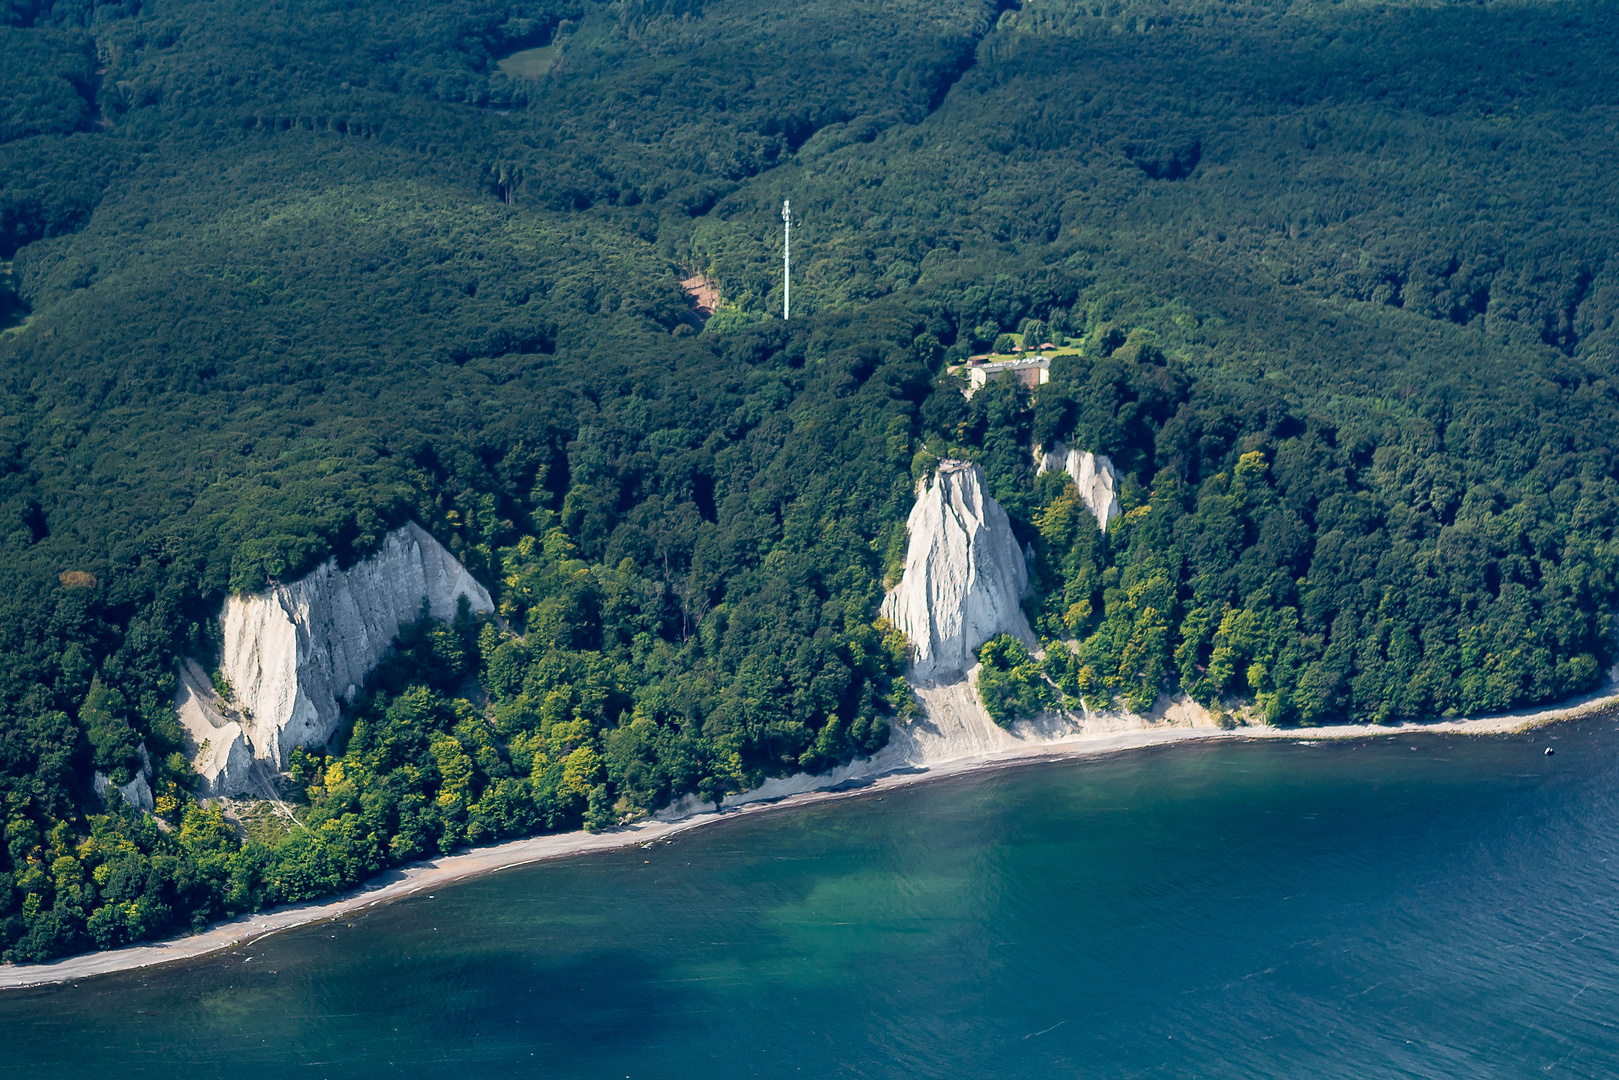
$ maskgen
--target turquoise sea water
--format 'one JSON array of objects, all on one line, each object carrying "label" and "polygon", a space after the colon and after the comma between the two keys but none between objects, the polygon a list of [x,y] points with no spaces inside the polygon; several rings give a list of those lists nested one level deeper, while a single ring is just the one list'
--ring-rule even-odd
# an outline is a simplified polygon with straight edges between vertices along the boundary
[{"label": "turquoise sea water", "polygon": [[0,1076],[479,1077],[1338,1077],[1613,1076],[1619,1069],[1619,730],[1610,718],[1514,738],[1389,738],[1355,743],[1190,745],[1096,760],[1005,769],[710,826],[672,842],[504,873],[334,924],[304,928],[197,963],[0,996]]}]

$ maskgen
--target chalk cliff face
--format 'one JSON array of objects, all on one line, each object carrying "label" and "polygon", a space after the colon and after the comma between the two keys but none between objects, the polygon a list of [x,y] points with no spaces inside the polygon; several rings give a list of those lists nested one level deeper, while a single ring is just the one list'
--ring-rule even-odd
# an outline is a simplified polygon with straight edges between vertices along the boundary
[{"label": "chalk cliff face", "polygon": [[1036,446],[1034,455],[1037,463],[1037,474],[1058,470],[1066,471],[1073,478],[1082,499],[1103,530],[1122,513],[1117,493],[1119,485],[1115,469],[1107,456],[1072,449],[1059,440],[1048,453]]},{"label": "chalk cliff face", "polygon": [[[350,700],[396,637],[400,624],[415,621],[425,600],[433,617],[449,620],[456,612],[458,598],[466,595],[474,612],[494,610],[489,593],[430,535],[413,523],[388,534],[381,551],[343,572],[332,559],[299,581],[276,585],[256,595],[229,597],[221,620],[224,640],[221,668],[243,713],[244,734],[254,756],[277,769],[285,768],[293,747],[324,744],[339,724],[338,698]],[[226,759],[217,775],[229,774],[230,750],[225,750]]]},{"label": "chalk cliff face", "polygon": [[987,493],[983,472],[971,463],[945,460],[932,480],[919,485],[917,501],[908,519],[910,538],[903,580],[884,600],[881,613],[907,636],[912,645],[913,675],[924,680],[966,671],[976,663],[975,650],[1001,633],[1014,633],[1032,647],[1035,641],[1018,602],[1029,587],[1024,555],[1015,541],[1006,513]]}]

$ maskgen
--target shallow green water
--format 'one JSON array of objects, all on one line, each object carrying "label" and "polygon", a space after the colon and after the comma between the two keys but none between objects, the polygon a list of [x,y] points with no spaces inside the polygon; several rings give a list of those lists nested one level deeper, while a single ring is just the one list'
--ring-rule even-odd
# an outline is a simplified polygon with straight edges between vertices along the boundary
[{"label": "shallow green water", "polygon": [[1611,719],[1515,739],[1386,739],[1356,744],[1232,744],[1170,748],[1095,761],[1008,769],[708,827],[671,843],[500,874],[342,922],[279,935],[237,952],[155,973],[109,976],[67,988],[0,994],[0,1074],[276,1077],[477,1076],[637,1077],[1337,1077],[1590,1076],[1619,1074],[1619,733]]}]

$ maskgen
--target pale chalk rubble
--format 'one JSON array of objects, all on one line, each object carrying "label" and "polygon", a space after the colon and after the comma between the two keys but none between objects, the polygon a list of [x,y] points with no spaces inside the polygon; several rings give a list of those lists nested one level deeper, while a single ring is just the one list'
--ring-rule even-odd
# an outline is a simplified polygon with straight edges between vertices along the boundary
[{"label": "pale chalk rubble", "polygon": [[194,771],[203,779],[199,794],[213,797],[237,795],[249,791],[258,780],[255,770],[256,763],[239,715],[218,696],[209,678],[194,660],[186,659],[181,665],[175,709],[184,733],[184,749]]},{"label": "pale chalk rubble", "polygon": [[110,777],[99,771],[94,772],[92,783],[93,790],[104,805],[109,803],[112,791],[117,791],[124,803],[140,811],[151,812],[156,807],[150,781],[153,773],[150,756],[143,741],[137,749],[142,761],[142,769],[128,782],[122,785],[114,785]]}]

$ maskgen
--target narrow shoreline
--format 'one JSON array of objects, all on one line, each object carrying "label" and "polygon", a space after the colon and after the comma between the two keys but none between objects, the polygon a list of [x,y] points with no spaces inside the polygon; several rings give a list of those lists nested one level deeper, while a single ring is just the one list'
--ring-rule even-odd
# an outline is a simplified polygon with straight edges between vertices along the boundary
[{"label": "narrow shoreline", "polygon": [[1393,725],[1343,724],[1309,728],[1246,726],[1227,728],[1149,722],[1130,730],[1072,735],[985,754],[960,757],[836,780],[829,776],[825,787],[774,798],[766,796],[715,812],[711,810],[675,820],[652,820],[596,834],[580,831],[508,841],[386,871],[355,890],[327,901],[293,905],[240,916],[187,936],[105,952],[86,953],[41,964],[0,965],[0,991],[44,986],[193,959],[236,947],[274,933],[337,918],[372,907],[497,872],[561,858],[651,844],[703,826],[752,814],[808,805],[1015,764],[1104,756],[1129,750],[1187,742],[1280,739],[1308,741],[1390,737],[1416,734],[1497,735],[1518,734],[1546,724],[1592,716],[1619,704],[1619,686],[1612,680],[1593,694],[1550,708],[1478,718]]}]

